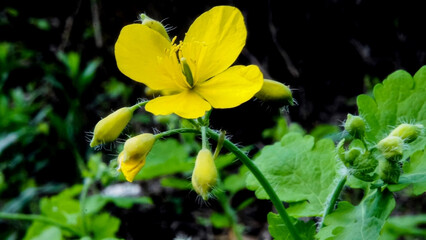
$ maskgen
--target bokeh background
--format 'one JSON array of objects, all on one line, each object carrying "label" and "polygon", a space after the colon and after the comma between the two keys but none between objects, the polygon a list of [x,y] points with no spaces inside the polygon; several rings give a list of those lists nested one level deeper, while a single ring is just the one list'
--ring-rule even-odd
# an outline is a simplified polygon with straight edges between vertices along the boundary
[{"label": "bokeh background", "polygon": [[[78,165],[84,163],[93,150],[88,148],[87,135],[98,120],[120,107],[132,105],[145,96],[144,86],[129,79],[117,70],[114,54],[114,45],[122,26],[136,22],[141,12],[171,27],[169,34],[183,39],[185,32],[196,17],[213,6],[230,5],[238,7],[245,17],[248,34],[246,46],[236,63],[257,64],[266,76],[289,85],[298,104],[284,109],[281,105],[252,100],[235,109],[213,111],[211,123],[214,128],[227,130],[234,140],[243,146],[261,146],[270,142],[262,137],[263,130],[275,126],[277,117],[285,116],[289,122],[296,122],[308,131],[321,124],[341,125],[348,113],[356,113],[355,96],[371,91],[373,86],[395,70],[404,69],[413,75],[425,62],[426,54],[425,13],[421,1],[367,1],[363,0],[285,1],[272,0],[266,1],[106,1],[96,0],[56,1],[2,0],[0,6],[0,209],[18,212],[30,212],[36,208],[37,199],[82,180]],[[164,205],[141,216],[138,212],[120,213],[124,223],[120,230],[122,235],[134,240],[144,235],[138,231],[138,224],[146,223],[154,231],[162,228],[149,225],[152,218],[159,219],[166,216],[173,205]],[[128,134],[140,131],[152,132],[153,128],[163,128],[148,114],[140,114],[133,122]],[[260,202],[252,212],[265,214],[271,206]],[[27,225],[16,222],[17,240]],[[0,221],[0,229],[10,229],[11,225]],[[264,226],[257,226],[254,235],[260,236]],[[110,151],[105,159],[114,157],[115,151]],[[164,240],[173,234],[165,231]],[[193,202],[184,196],[190,206]]]}]

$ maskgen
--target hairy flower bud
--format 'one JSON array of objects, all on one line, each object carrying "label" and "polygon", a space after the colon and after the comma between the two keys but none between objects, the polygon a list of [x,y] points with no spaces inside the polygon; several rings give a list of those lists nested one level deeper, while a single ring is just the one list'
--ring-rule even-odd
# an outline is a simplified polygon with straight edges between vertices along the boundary
[{"label": "hairy flower bud", "polygon": [[266,101],[273,101],[282,102],[286,101],[291,104],[293,104],[292,92],[291,91],[288,86],[285,85],[277,81],[266,79],[265,78],[261,89],[261,90],[255,94],[255,97],[261,100]]},{"label": "hairy flower bud", "polygon": [[356,138],[362,138],[364,135],[366,128],[365,122],[363,118],[359,116],[356,116],[349,114],[347,115],[347,119],[344,126],[346,131],[351,135]]},{"label": "hairy flower bud", "polygon": [[98,122],[95,127],[93,137],[90,143],[90,147],[94,147],[101,144],[114,141],[120,134],[126,126],[131,119],[132,118],[134,109],[128,107],[124,107],[117,110],[103,119]]},{"label": "hairy flower bud", "polygon": [[205,200],[207,200],[210,192],[215,185],[217,181],[218,174],[211,151],[207,149],[203,149],[199,151],[196,160],[195,165],[192,176],[192,184],[195,191]]},{"label": "hairy flower bud", "polygon": [[379,170],[379,175],[380,177],[385,183],[394,184],[398,183],[401,172],[401,169],[397,162],[384,161],[380,161]]},{"label": "hairy flower bud", "polygon": [[403,141],[407,142],[411,142],[415,140],[421,133],[423,129],[423,125],[419,124],[411,124],[403,123],[405,124],[401,124],[392,131],[389,135],[389,136],[393,136],[400,137]]},{"label": "hairy flower bud", "polygon": [[149,17],[145,14],[140,14],[140,19],[143,25],[144,25],[150,28],[159,33],[163,36],[170,41],[171,41],[166,29],[162,23]]},{"label": "hairy flower bud", "polygon": [[155,135],[148,133],[144,133],[129,139],[125,142],[123,151],[119,154],[118,159],[119,166],[118,171],[121,171],[124,175],[127,181],[132,182],[137,173],[141,170],[141,168],[145,165],[146,157],[151,150],[156,140]]},{"label": "hairy flower bud", "polygon": [[403,141],[400,137],[392,136],[387,136],[387,137],[381,140],[377,145],[377,147],[381,152],[386,159],[394,161],[398,161],[401,156],[402,156],[403,152]]}]

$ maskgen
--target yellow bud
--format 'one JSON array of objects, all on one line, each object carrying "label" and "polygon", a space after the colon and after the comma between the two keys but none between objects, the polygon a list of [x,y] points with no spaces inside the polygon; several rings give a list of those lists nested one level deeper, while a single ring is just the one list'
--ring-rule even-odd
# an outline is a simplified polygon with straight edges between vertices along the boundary
[{"label": "yellow bud", "polygon": [[207,200],[210,192],[216,184],[218,175],[217,171],[212,154],[209,149],[202,149],[198,154],[192,176],[192,184],[195,191],[205,200]]},{"label": "yellow bud", "polygon": [[149,17],[145,14],[140,14],[140,18],[142,22],[142,24],[156,31],[162,35],[167,39],[170,41],[171,41],[169,36],[164,26],[161,22],[155,20]]},{"label": "yellow bud", "polygon": [[120,134],[126,126],[131,119],[133,115],[133,109],[129,107],[125,107],[116,111],[100,121],[96,125],[94,131],[94,135],[90,143],[90,147],[94,147],[101,144],[114,141]]},{"label": "yellow bud", "polygon": [[402,156],[403,148],[403,141],[400,137],[392,136],[388,136],[380,141],[377,145],[377,147],[382,153],[386,159],[391,160],[397,158],[401,157]]},{"label": "yellow bud", "polygon": [[277,102],[287,101],[291,104],[293,104],[292,92],[291,91],[288,86],[285,85],[277,81],[266,79],[265,78],[261,89],[257,94],[256,92],[255,97],[261,100],[266,101],[279,101]]},{"label": "yellow bud", "polygon": [[123,151],[119,154],[118,158],[118,162],[119,166],[118,171],[121,171],[125,177],[127,181],[132,182],[137,173],[141,170],[141,168],[145,165],[146,157],[151,150],[156,140],[155,136],[153,134],[145,133],[134,137],[129,139],[125,142]]},{"label": "yellow bud", "polygon": [[423,129],[423,125],[419,124],[411,124],[403,123],[405,124],[401,124],[392,131],[389,135],[392,136],[400,137],[403,140],[407,142],[411,142],[415,140],[421,133]]}]

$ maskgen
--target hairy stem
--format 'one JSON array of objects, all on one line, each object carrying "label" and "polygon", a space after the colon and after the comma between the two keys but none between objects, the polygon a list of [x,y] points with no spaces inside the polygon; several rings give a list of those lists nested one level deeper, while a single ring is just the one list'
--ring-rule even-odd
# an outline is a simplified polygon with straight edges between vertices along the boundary
[{"label": "hairy stem", "polygon": [[[289,215],[288,215],[282,202],[268,181],[256,165],[252,161],[252,160],[245,155],[238,147],[229,140],[225,139],[224,142],[224,147],[236,155],[251,172],[259,182],[262,186],[269,197],[271,201],[275,207],[278,213],[284,222],[294,240],[298,240],[301,239],[291,221]],[[217,142],[219,138],[219,134],[210,129],[207,129],[207,134]]]},{"label": "hairy stem", "polygon": [[[301,239],[292,223],[288,214],[285,209],[284,205],[268,181],[256,165],[252,161],[249,157],[248,157],[234,144],[230,140],[224,139],[223,146],[231,152],[238,158],[242,161],[255,177],[259,182],[262,186],[269,197],[272,203],[275,207],[278,213],[281,217],[294,240],[301,240]],[[161,137],[164,137],[179,133],[200,133],[201,129],[181,128],[167,131],[156,135],[157,139]],[[206,134],[215,141],[219,141],[220,135],[214,131],[209,128],[206,128]],[[200,128],[199,124],[193,120],[188,120],[196,127]]]},{"label": "hairy stem", "polygon": [[347,175],[345,174],[346,175],[342,176],[331,195],[327,205],[320,223],[318,226],[318,229],[321,229],[323,226],[324,221],[325,217],[331,213],[334,209],[336,202],[345,185],[347,179]]},{"label": "hairy stem", "polygon": [[155,135],[156,139],[160,139],[161,138],[170,136],[175,134],[188,133],[194,133],[199,134],[200,132],[199,130],[191,128],[180,128],[178,129],[174,129],[162,132]]},{"label": "hairy stem", "polygon": [[136,104],[131,107],[130,107],[132,111],[134,111],[139,108],[144,106],[150,101],[142,101],[144,102],[140,102]]},{"label": "hairy stem", "polygon": [[0,219],[20,220],[33,221],[37,221],[56,226],[75,235],[79,237],[83,237],[85,235],[67,225],[57,222],[57,220],[46,217],[41,215],[29,214],[8,213],[0,212]]}]

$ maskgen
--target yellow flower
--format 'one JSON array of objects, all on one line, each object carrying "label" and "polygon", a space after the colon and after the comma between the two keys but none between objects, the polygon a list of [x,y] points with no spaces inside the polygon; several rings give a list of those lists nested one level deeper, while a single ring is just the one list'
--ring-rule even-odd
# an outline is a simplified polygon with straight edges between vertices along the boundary
[{"label": "yellow flower", "polygon": [[145,165],[146,157],[151,150],[154,144],[156,139],[154,135],[148,133],[144,133],[129,139],[125,142],[123,151],[119,154],[118,159],[119,167],[117,170],[123,173],[127,181],[132,182],[137,173],[141,170],[141,168]]},{"label": "yellow flower", "polygon": [[209,149],[203,149],[199,151],[196,160],[195,165],[192,176],[192,184],[195,191],[205,200],[207,200],[210,192],[212,188],[216,185],[218,175],[217,171],[212,154]]},{"label": "yellow flower", "polygon": [[93,137],[90,143],[90,147],[94,147],[101,144],[114,141],[120,134],[126,126],[131,119],[133,115],[133,109],[129,107],[124,107],[117,110],[103,119],[98,122],[95,127]]},{"label": "yellow flower", "polygon": [[166,115],[174,113],[182,117],[191,119],[200,117],[212,108],[233,108],[249,100],[261,89],[263,82],[263,76],[258,67],[253,65],[245,66],[239,65],[230,67],[238,57],[245,44],[247,33],[242,14],[238,9],[228,6],[215,7],[199,16],[190,27],[183,41],[175,45],[176,36],[171,42],[158,32],[142,24],[133,24],[125,26],[121,31],[115,46],[115,53],[118,67],[120,71],[130,78],[146,85],[150,88],[168,94],[151,100],[146,106],[146,110],[156,115]]}]

